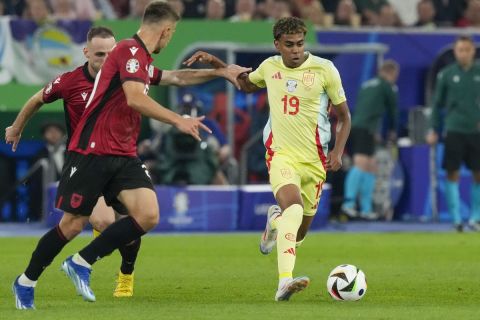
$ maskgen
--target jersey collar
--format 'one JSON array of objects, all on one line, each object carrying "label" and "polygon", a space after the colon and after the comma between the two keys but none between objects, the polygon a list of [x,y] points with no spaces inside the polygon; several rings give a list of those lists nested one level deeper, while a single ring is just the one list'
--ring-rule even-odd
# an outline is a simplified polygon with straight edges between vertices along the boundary
[{"label": "jersey collar", "polygon": [[90,72],[89,74],[88,66],[88,62],[86,62],[83,66],[82,68],[83,72],[83,73],[85,77],[88,81],[93,83],[95,82],[95,78],[91,76]]},{"label": "jersey collar", "polygon": [[133,39],[135,39],[145,51],[150,57],[150,54],[144,43],[140,37],[139,38],[138,34],[134,34],[133,37]]}]

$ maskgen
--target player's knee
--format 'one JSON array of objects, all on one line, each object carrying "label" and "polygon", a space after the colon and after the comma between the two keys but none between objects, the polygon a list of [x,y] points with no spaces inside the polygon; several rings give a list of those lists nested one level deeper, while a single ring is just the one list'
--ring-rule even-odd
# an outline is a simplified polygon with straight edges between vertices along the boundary
[{"label": "player's knee", "polygon": [[152,229],[158,224],[159,220],[159,212],[158,208],[149,208],[151,209],[142,208],[138,215],[134,215],[134,217],[137,222],[144,230],[144,231],[148,231]]},{"label": "player's knee", "polygon": [[61,220],[59,224],[60,229],[65,237],[69,240],[73,239],[76,236],[83,230],[88,221],[87,217],[76,216],[68,215],[64,215]]},{"label": "player's knee", "polygon": [[92,216],[89,221],[93,228],[98,231],[102,232],[110,225],[115,221],[114,219],[99,217],[94,217]]}]

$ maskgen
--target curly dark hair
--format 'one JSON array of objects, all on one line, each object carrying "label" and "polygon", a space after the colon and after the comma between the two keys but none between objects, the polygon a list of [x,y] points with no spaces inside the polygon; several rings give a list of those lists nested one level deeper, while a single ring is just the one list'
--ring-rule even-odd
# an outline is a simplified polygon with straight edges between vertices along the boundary
[{"label": "curly dark hair", "polygon": [[305,36],[307,32],[307,28],[304,22],[300,19],[296,17],[285,17],[287,18],[282,18],[276,22],[273,28],[273,35],[275,40],[279,40],[282,34],[290,34],[303,33]]}]

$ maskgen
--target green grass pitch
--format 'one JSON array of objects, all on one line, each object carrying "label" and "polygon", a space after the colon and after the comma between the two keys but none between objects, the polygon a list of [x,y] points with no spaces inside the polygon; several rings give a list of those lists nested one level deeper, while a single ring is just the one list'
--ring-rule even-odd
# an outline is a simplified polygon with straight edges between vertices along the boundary
[{"label": "green grass pitch", "polygon": [[[225,234],[161,235],[145,236],[137,263],[134,298],[114,299],[112,293],[120,259],[117,252],[97,263],[92,274],[92,287],[98,300],[94,303],[87,303],[75,294],[73,286],[59,270],[61,261],[89,241],[89,237],[80,237],[67,246],[42,276],[36,288],[36,311],[15,311],[11,287],[12,281],[25,267],[38,238],[0,238],[0,319],[131,319],[135,320],[154,319],[263,319],[287,320],[301,319],[480,319],[480,236],[474,233],[458,234],[453,233],[348,233],[311,233],[297,253],[296,275],[308,275],[312,281],[306,291],[292,297],[288,303],[273,302],[277,282],[276,255],[262,256],[258,249],[259,234]],[[326,278],[332,268],[343,263],[355,264],[366,272],[368,284],[366,296],[358,302],[338,302],[331,299],[326,290]]]}]

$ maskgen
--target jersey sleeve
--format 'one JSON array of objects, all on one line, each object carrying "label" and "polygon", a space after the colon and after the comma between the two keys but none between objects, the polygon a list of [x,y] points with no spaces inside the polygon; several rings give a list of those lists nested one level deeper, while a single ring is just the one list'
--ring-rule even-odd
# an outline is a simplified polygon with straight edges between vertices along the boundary
[{"label": "jersey sleeve", "polygon": [[117,55],[116,59],[120,76],[120,80],[122,83],[126,81],[136,81],[144,83],[149,77],[149,65],[147,57],[145,53],[139,50],[135,51],[130,50],[129,46],[121,46],[115,54]]},{"label": "jersey sleeve", "polygon": [[258,87],[263,88],[267,87],[266,86],[265,80],[264,76],[265,72],[266,61],[263,61],[257,69],[250,73],[249,74],[249,78],[250,82],[251,82]]},{"label": "jersey sleeve", "polygon": [[150,65],[149,70],[150,84],[153,85],[159,85],[161,80],[163,71],[161,69],[157,68],[152,65]]},{"label": "jersey sleeve", "polygon": [[346,101],[346,96],[342,84],[340,75],[336,67],[330,62],[327,67],[325,87],[328,96],[332,102],[333,105],[337,105],[341,103]]},{"label": "jersey sleeve", "polygon": [[445,74],[444,76],[445,70],[441,70],[437,75],[437,78],[431,106],[432,107],[432,111],[430,119],[430,128],[438,132],[440,128],[441,122],[441,113],[440,109],[444,106],[441,104],[445,101],[446,91]]},{"label": "jersey sleeve", "polygon": [[386,95],[386,104],[388,119],[390,127],[390,130],[397,130],[398,122],[398,87],[395,85],[388,85]]},{"label": "jersey sleeve", "polygon": [[65,82],[67,81],[67,77],[64,74],[59,76],[47,84],[43,89],[42,96],[42,100],[46,103],[51,103],[59,99],[63,99],[64,95]]}]

